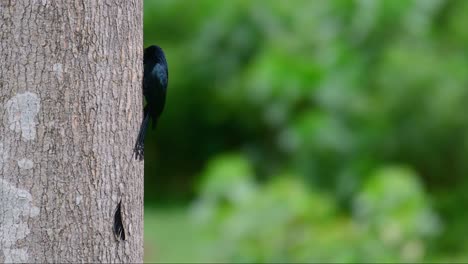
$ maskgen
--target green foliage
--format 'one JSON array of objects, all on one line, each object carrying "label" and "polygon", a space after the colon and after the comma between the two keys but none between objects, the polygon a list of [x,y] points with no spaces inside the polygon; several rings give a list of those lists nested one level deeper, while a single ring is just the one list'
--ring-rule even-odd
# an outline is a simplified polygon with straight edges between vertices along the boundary
[{"label": "green foliage", "polygon": [[[468,162],[468,120],[464,112],[468,79],[468,17],[468,0],[337,0],[321,1],[299,0],[286,3],[282,0],[256,1],[237,0],[229,1],[202,0],[198,1],[164,0],[145,2],[145,44],[157,43],[167,51],[170,76],[167,107],[156,132],[150,131],[145,162],[146,196],[149,201],[197,199],[198,210],[214,229],[212,240],[221,242],[226,250],[217,251],[225,260],[280,261],[322,260],[327,261],[401,261],[435,260],[466,261],[468,240],[463,234],[468,232],[468,215],[460,207],[468,202]],[[203,175],[203,182],[198,182],[197,175]],[[330,210],[322,213],[322,204]],[[283,244],[292,240],[291,248]],[[269,221],[261,221],[263,213]]]},{"label": "green foliage", "polygon": [[355,199],[354,214],[355,219],[360,227],[364,238],[362,242],[365,250],[365,256],[379,262],[386,261],[421,262],[426,253],[427,244],[440,230],[438,219],[429,202],[416,174],[407,168],[395,167],[388,167],[379,170],[369,178]]},{"label": "green foliage", "polygon": [[258,184],[255,180],[251,166],[247,160],[237,155],[230,154],[218,158],[209,163],[200,188],[200,197],[194,205],[194,217],[211,237],[217,249],[213,258],[229,262],[259,262],[263,263],[282,262],[409,262],[422,261],[425,255],[427,239],[437,234],[439,230],[438,220],[416,175],[406,168],[396,167],[383,168],[371,176],[357,195],[351,215],[340,213],[336,200],[322,192],[309,190],[303,182],[293,175],[284,174],[265,184]]}]

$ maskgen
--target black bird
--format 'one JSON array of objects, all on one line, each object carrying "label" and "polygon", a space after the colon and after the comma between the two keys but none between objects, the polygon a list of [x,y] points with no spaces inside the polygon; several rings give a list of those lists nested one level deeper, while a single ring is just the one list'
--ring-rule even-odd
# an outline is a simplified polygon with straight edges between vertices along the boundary
[{"label": "black bird", "polygon": [[144,109],[144,116],[135,146],[134,151],[135,159],[143,160],[144,154],[144,143],[146,131],[149,124],[149,120],[152,119],[152,128],[154,129],[161,114],[164,108],[167,90],[168,80],[168,68],[166,59],[163,51],[159,46],[153,45],[146,48],[144,52],[144,64],[143,87],[143,94],[147,103]]}]

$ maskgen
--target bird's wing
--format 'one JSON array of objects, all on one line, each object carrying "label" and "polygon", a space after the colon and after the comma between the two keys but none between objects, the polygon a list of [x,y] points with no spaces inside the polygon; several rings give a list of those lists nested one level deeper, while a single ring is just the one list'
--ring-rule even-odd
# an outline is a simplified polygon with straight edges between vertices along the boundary
[{"label": "bird's wing", "polygon": [[168,78],[167,67],[166,67],[161,63],[157,63],[153,69],[152,74],[155,77],[160,81],[160,83],[164,89],[167,87],[168,82]]}]

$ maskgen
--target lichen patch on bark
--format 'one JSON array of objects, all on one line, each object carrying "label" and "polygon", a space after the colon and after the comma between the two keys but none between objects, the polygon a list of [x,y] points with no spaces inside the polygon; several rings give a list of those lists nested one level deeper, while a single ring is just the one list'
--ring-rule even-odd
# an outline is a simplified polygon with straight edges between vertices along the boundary
[{"label": "lichen patch on bark", "polygon": [[39,208],[32,204],[32,197],[30,193],[25,190],[19,189],[14,186],[10,183],[2,179],[0,179],[0,231],[0,249],[3,254],[5,263],[18,262],[24,262],[28,261],[27,247],[18,248],[16,244],[19,240],[26,238],[30,234],[30,230],[27,220],[32,217],[37,217],[39,214]]},{"label": "lichen patch on bark", "polygon": [[18,133],[20,132],[23,140],[27,141],[32,140],[36,138],[36,125],[37,123],[36,116],[39,111],[40,107],[40,102],[39,98],[35,93],[29,92],[18,94],[13,97],[6,102],[5,107],[7,111],[8,118],[7,122],[10,129]]},{"label": "lichen patch on bark", "polygon": [[3,164],[8,160],[9,156],[8,150],[6,148],[3,142],[0,142],[0,170],[4,169],[3,168]]},{"label": "lichen patch on bark", "polygon": [[32,169],[34,164],[32,160],[23,158],[24,159],[18,160],[18,162],[17,163],[20,168],[26,170]]}]

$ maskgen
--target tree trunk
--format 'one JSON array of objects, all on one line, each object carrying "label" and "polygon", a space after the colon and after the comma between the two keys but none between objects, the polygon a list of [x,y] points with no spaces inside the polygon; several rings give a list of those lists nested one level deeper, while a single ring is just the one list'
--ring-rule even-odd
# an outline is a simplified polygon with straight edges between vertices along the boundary
[{"label": "tree trunk", "polygon": [[[142,116],[142,0],[99,0],[77,1],[39,0],[0,0],[0,211],[0,262],[143,262],[143,163],[132,160],[132,150]],[[125,241],[113,235],[114,213],[120,200]]]}]

